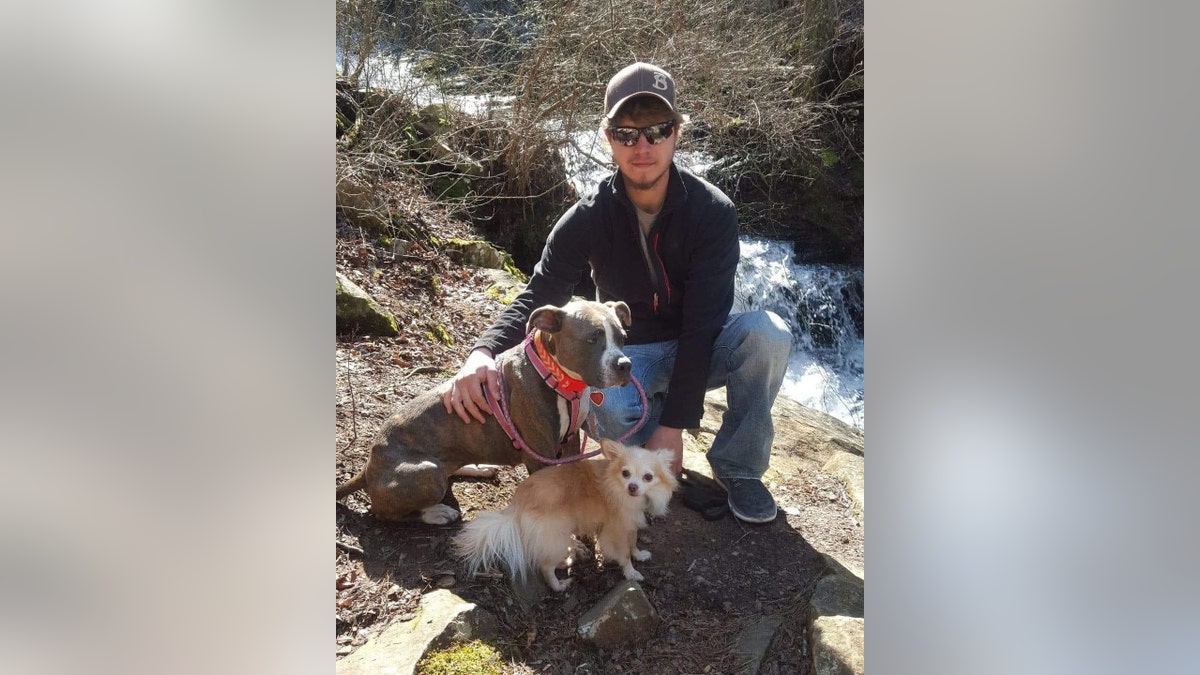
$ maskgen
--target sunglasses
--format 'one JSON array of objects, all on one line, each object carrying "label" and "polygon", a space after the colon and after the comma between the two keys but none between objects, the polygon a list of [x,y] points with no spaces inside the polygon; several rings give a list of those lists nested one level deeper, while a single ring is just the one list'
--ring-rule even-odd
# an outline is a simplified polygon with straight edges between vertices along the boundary
[{"label": "sunglasses", "polygon": [[607,129],[611,139],[627,147],[636,146],[640,134],[644,136],[649,144],[655,145],[667,139],[672,135],[675,124],[673,119],[662,123],[642,128],[628,127],[611,127]]}]

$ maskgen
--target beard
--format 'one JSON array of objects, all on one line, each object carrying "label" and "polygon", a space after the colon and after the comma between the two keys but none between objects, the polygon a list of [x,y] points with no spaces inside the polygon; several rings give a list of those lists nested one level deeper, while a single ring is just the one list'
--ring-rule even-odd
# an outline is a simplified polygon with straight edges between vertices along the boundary
[{"label": "beard", "polygon": [[656,176],[645,178],[637,179],[622,171],[621,174],[627,190],[644,191],[650,190],[665,181],[669,171],[669,166]]}]

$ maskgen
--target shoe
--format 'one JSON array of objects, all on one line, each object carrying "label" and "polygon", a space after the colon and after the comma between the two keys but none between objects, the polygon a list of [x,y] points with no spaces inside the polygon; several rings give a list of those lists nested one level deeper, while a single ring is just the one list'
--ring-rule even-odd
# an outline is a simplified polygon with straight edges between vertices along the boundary
[{"label": "shoe", "polygon": [[754,523],[762,523],[769,522],[775,519],[777,514],[777,507],[775,501],[761,480],[752,478],[738,478],[722,479],[714,475],[715,480],[728,492],[728,505],[734,516],[743,521]]}]

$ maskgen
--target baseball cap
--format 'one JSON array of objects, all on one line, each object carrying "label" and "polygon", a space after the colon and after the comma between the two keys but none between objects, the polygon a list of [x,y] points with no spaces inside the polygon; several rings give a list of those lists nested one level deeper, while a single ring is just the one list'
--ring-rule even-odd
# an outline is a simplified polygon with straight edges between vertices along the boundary
[{"label": "baseball cap", "polygon": [[622,69],[611,78],[607,86],[605,97],[605,118],[612,119],[623,103],[636,96],[647,94],[654,95],[661,99],[675,112],[675,84],[671,75],[661,68],[648,63],[636,62]]}]

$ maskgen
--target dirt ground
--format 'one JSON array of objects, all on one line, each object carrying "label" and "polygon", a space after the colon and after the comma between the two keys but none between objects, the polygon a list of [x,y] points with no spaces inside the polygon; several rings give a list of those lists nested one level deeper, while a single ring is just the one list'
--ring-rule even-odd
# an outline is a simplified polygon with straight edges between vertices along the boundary
[{"label": "dirt ground", "polygon": [[[580,563],[570,572],[577,580],[565,594],[552,593],[531,607],[523,607],[502,578],[466,578],[450,554],[449,542],[461,525],[392,524],[369,515],[367,497],[359,491],[336,505],[336,652],[341,659],[394,622],[411,619],[423,593],[445,587],[495,614],[501,626],[500,648],[508,664],[505,673],[732,673],[738,670],[730,648],[738,632],[761,615],[777,615],[784,619],[762,667],[766,674],[808,674],[809,660],[803,633],[803,612],[822,566],[819,551],[862,569],[863,532],[852,516],[850,501],[839,481],[818,471],[802,471],[774,465],[766,478],[782,510],[774,523],[750,526],[728,515],[712,522],[684,507],[677,493],[667,516],[655,520],[640,538],[653,559],[637,565],[646,578],[642,585],[663,621],[654,635],[637,646],[610,651],[594,650],[575,639],[576,621],[623,578],[617,567]],[[436,386],[459,367],[475,339],[503,307],[484,293],[489,281],[484,271],[456,264],[439,253],[370,238],[339,216],[336,267],[396,315],[403,334],[394,338],[339,336],[336,342],[336,485],[344,482],[363,466],[373,435],[392,411],[420,391]],[[501,510],[525,473],[524,467],[509,467],[492,479],[455,479],[452,498],[469,521],[481,510]],[[478,238],[469,227],[413,200],[426,226],[434,236]],[[453,344],[444,344],[432,338],[432,327],[443,327]],[[686,466],[708,473],[707,464],[694,458]]]}]

